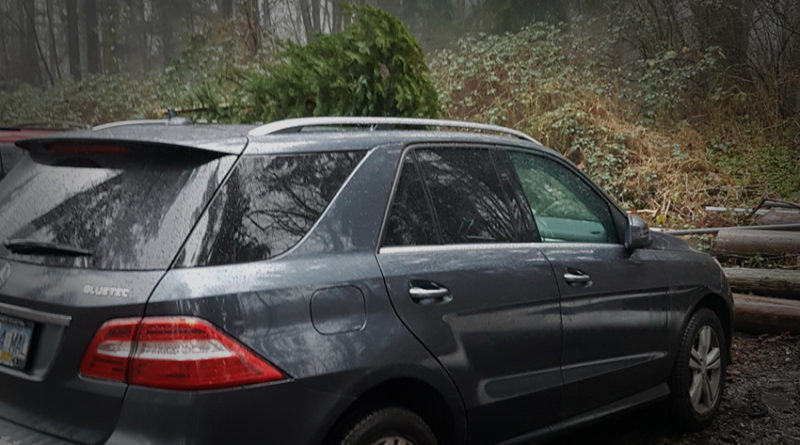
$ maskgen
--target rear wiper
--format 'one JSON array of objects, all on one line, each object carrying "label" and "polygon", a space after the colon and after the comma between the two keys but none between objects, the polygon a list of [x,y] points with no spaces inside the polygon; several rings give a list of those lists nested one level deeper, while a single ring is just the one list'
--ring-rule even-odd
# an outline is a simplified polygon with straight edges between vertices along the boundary
[{"label": "rear wiper", "polygon": [[85,249],[51,242],[20,239],[9,239],[4,242],[5,247],[9,249],[12,253],[27,254],[78,256],[91,256],[93,253]]}]

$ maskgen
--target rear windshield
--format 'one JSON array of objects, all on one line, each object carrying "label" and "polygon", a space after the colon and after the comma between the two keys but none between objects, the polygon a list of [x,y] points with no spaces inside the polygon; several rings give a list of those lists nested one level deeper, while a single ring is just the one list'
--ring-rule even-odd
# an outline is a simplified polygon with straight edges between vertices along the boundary
[{"label": "rear windshield", "polygon": [[[213,157],[198,153],[187,153],[180,157],[161,155],[142,156],[126,153],[115,155],[88,155],[52,156],[38,154],[25,158],[0,184],[0,256],[38,264],[108,270],[150,270],[167,268],[232,164],[235,156]],[[80,255],[45,250],[32,252],[6,248],[9,241],[23,241],[41,245],[57,245],[88,252]]]}]

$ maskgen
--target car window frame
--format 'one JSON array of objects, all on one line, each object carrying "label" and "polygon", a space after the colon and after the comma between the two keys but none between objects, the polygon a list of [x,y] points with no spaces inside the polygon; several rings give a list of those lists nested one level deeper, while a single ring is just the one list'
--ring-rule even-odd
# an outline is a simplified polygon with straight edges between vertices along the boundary
[{"label": "car window frame", "polygon": [[[596,185],[585,173],[563,157],[541,150],[526,148],[515,146],[508,146],[504,148],[507,157],[510,159],[509,153],[513,151],[532,156],[537,156],[550,160],[563,167],[575,175],[581,182],[589,187],[605,204],[609,211],[615,231],[614,235],[616,239],[614,243],[587,242],[545,242],[540,239],[539,243],[549,245],[600,245],[609,246],[624,245],[622,235],[624,233],[626,217],[625,214],[603,189]],[[536,218],[530,205],[526,198],[525,207],[535,222]],[[514,186],[521,187],[521,181],[516,171],[511,172],[517,177]],[[518,191],[524,195],[524,190],[521,189]]]},{"label": "car window frame", "polygon": [[[512,184],[506,184],[498,164],[497,153],[506,148],[497,144],[477,142],[419,142],[410,144],[403,147],[398,159],[395,169],[395,173],[383,218],[376,253],[380,253],[384,249],[435,249],[466,248],[480,246],[484,248],[488,246],[517,246],[541,242],[538,230],[527,202],[520,201],[519,193]],[[417,150],[433,149],[446,148],[487,150],[490,156],[494,171],[502,190],[504,197],[507,201],[514,201],[521,210],[523,223],[530,241],[515,240],[507,242],[449,243],[445,243],[441,225],[429,188],[416,155]],[[385,245],[390,215],[398,189],[404,163],[407,156],[412,156],[415,168],[421,180],[426,198],[426,203],[433,217],[439,244],[403,246],[389,246]],[[506,173],[515,178],[516,173],[510,170],[510,165],[505,165]]]}]

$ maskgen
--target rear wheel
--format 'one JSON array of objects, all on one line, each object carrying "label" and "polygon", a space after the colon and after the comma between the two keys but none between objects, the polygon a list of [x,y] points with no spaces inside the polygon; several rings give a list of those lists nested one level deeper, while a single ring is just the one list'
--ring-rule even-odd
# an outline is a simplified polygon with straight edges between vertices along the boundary
[{"label": "rear wheel", "polygon": [[391,407],[373,411],[356,420],[348,430],[341,441],[341,445],[437,445],[437,440],[431,429],[421,417],[409,410],[397,407]]},{"label": "rear wheel", "polygon": [[728,360],[728,352],[727,341],[719,319],[713,311],[703,308],[694,313],[685,329],[674,367],[671,380],[671,400],[673,419],[680,429],[693,431],[704,428],[712,421],[718,410],[724,392],[725,372]]}]

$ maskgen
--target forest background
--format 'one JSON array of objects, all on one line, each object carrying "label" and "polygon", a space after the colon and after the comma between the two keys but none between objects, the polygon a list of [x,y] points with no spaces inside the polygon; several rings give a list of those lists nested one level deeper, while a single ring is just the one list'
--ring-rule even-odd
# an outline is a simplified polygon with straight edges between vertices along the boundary
[{"label": "forest background", "polygon": [[[335,0],[0,0],[0,125],[72,121],[95,124],[116,120],[161,117],[169,107],[190,118],[224,122],[255,122],[302,115],[337,114],[401,115],[448,118],[500,124],[521,130],[568,156],[627,209],[640,212],[656,225],[674,227],[713,225],[704,205],[748,207],[765,198],[800,201],[800,1],[783,0],[355,0],[356,6],[373,5],[400,19],[402,25],[375,9],[354,8]],[[355,105],[341,101],[348,96],[362,101]]]}]

